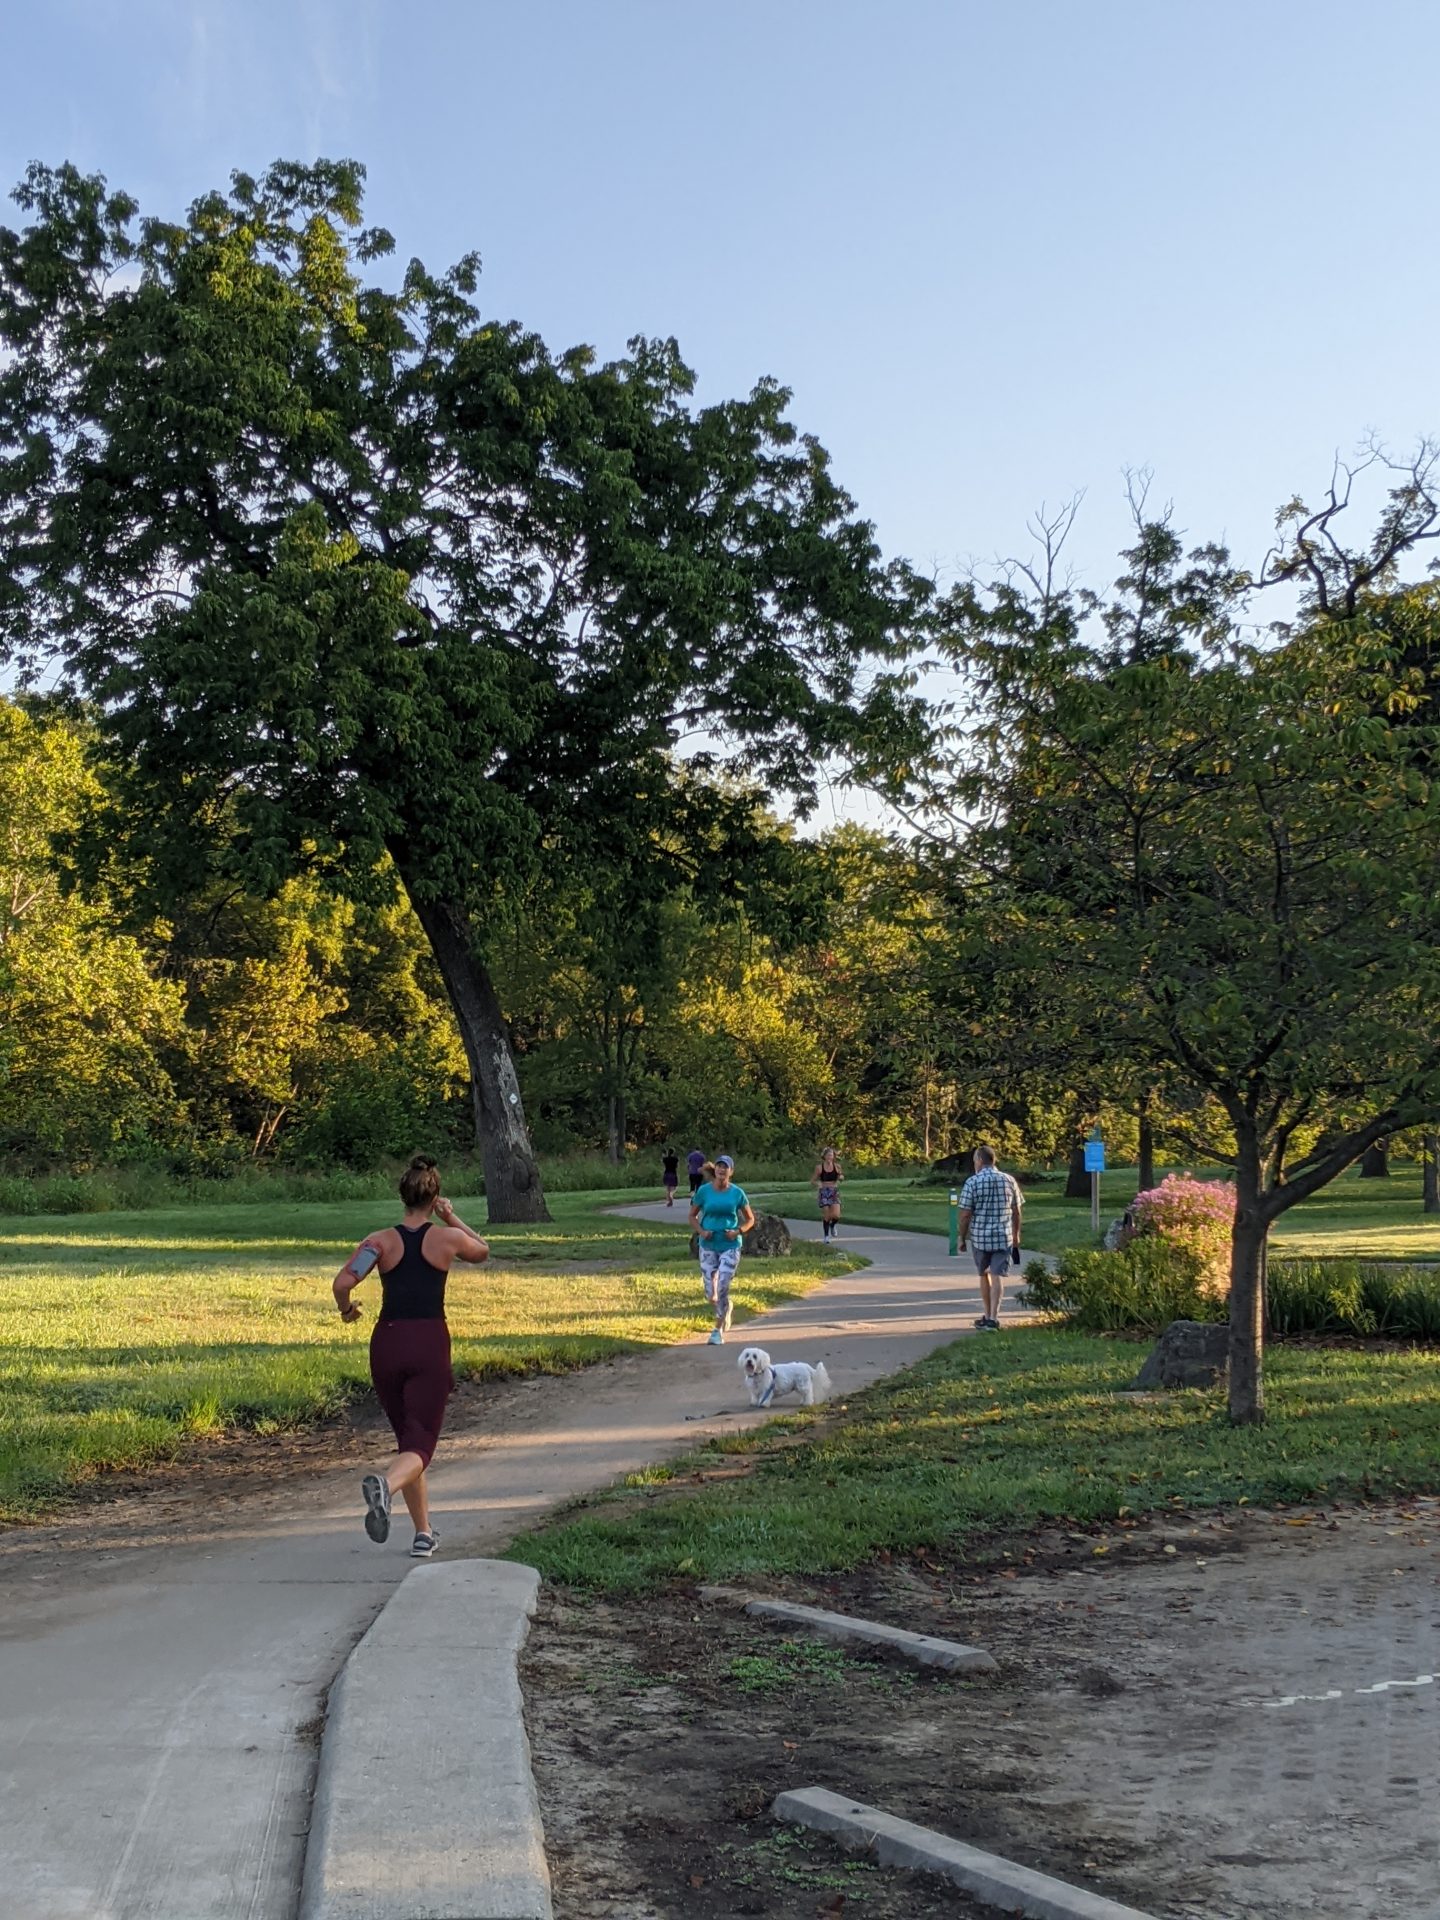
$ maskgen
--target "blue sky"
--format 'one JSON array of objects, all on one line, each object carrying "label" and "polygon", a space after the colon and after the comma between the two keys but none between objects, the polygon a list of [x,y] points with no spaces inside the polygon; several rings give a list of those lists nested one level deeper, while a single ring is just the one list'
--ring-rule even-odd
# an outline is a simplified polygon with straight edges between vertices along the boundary
[{"label": "blue sky", "polygon": [[515,0],[285,0],[0,0],[9,79],[0,137],[0,183],[8,187],[31,158],[74,159],[164,212],[277,156],[353,155],[370,169],[369,215],[433,265],[477,247],[487,305],[537,328],[557,347],[583,338],[613,352],[635,331],[677,335],[710,398],[771,373],[795,389],[794,418],[821,438],[887,547],[944,570],[1018,547],[1034,507],[1088,489],[1071,552],[1087,579],[1104,580],[1125,527],[1122,469],[1149,464],[1180,525],[1258,560],[1281,500],[1323,486],[1332,454],[1373,429],[1401,448],[1440,425],[1434,366],[1440,266],[1422,214],[1433,192],[1440,10],[1428,0],[993,1]]}]

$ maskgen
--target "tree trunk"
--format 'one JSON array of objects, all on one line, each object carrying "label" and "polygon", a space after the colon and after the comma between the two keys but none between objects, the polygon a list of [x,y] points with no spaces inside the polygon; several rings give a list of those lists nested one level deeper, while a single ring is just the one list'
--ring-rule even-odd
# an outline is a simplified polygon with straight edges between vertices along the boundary
[{"label": "tree trunk", "polygon": [[617,1100],[615,1094],[607,1096],[607,1157],[612,1165],[619,1165],[621,1157],[620,1136],[617,1121]]},{"label": "tree trunk", "polygon": [[1229,1416],[1234,1425],[1262,1425],[1265,1421],[1263,1358],[1265,1259],[1269,1222],[1261,1207],[1261,1172],[1257,1142],[1242,1132],[1237,1136],[1236,1209],[1232,1234],[1230,1289]]},{"label": "tree trunk", "polygon": [[493,1224],[547,1221],[550,1217],[526,1124],[508,1032],[490,974],[477,957],[466,915],[455,905],[419,899],[401,867],[414,910],[430,943],[456,1017],[471,1073],[479,1145],[485,1176],[488,1221]]},{"label": "tree trunk", "polygon": [[1138,1191],[1147,1191],[1155,1187],[1155,1153],[1153,1121],[1151,1115],[1153,1093],[1147,1086],[1140,1098],[1138,1113]]},{"label": "tree trunk", "polygon": [[1091,1192],[1091,1176],[1085,1169],[1085,1155],[1083,1143],[1078,1143],[1072,1149],[1064,1197],[1089,1199]]},{"label": "tree trunk", "polygon": [[1423,1170],[1423,1211],[1427,1214],[1440,1213],[1440,1136],[1431,1131],[1423,1136],[1424,1165]]},{"label": "tree trunk", "polygon": [[1378,1178],[1389,1177],[1388,1154],[1388,1141],[1381,1140],[1376,1142],[1366,1149],[1362,1157],[1359,1178]]}]

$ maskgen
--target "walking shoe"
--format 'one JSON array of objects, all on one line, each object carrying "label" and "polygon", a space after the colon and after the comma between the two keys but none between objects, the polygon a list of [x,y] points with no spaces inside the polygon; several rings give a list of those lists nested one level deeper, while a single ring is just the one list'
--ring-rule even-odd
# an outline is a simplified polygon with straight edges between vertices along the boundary
[{"label": "walking shoe", "polygon": [[987,1329],[990,1323],[988,1317],[983,1315],[973,1319],[973,1326],[977,1329]]},{"label": "walking shoe", "polygon": [[707,1344],[715,1346],[724,1344],[724,1333],[718,1324],[709,1335]]},{"label": "walking shoe", "polygon": [[416,1531],[409,1556],[419,1559],[427,1559],[433,1556],[440,1544],[438,1530],[433,1529],[428,1532]]},{"label": "walking shoe", "polygon": [[1000,1323],[998,1318],[991,1317],[986,1319],[983,1323],[984,1330],[993,1331],[1000,1331]]},{"label": "walking shoe", "polygon": [[387,1480],[378,1474],[370,1473],[362,1478],[362,1493],[367,1509],[364,1522],[366,1533],[373,1542],[380,1544],[387,1540],[390,1528],[391,1496]]}]

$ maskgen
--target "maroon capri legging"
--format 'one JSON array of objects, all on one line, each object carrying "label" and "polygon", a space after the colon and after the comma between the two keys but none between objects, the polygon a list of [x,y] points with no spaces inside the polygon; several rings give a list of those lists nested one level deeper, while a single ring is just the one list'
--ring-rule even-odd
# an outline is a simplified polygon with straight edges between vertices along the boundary
[{"label": "maroon capri legging", "polygon": [[417,1452],[428,1467],[440,1435],[447,1400],[454,1387],[449,1328],[444,1318],[381,1320],[374,1326],[370,1344],[370,1367],[376,1394],[393,1429],[399,1452]]}]

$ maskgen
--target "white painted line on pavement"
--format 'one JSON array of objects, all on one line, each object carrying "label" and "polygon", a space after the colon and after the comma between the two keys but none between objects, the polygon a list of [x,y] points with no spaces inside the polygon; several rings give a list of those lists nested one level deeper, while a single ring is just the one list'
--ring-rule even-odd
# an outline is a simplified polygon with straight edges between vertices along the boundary
[{"label": "white painted line on pavement", "polygon": [[1304,1703],[1322,1703],[1347,1698],[1377,1695],[1394,1689],[1413,1689],[1435,1684],[1440,1675],[1423,1674],[1407,1679],[1382,1680],[1369,1686],[1348,1689],[1329,1689],[1322,1693],[1285,1695],[1276,1699],[1253,1703],[1269,1709],[1287,1708]]}]

